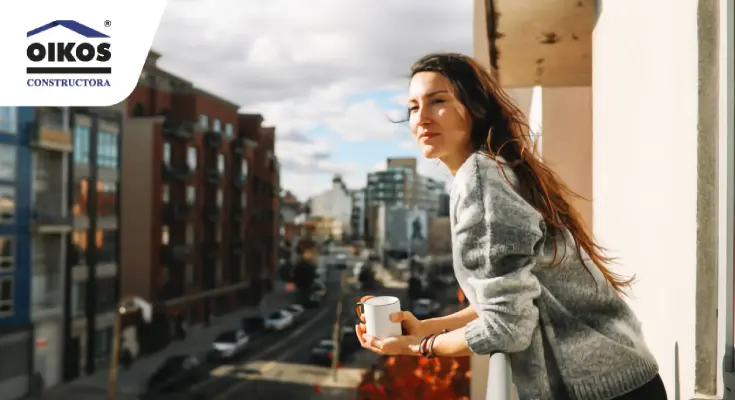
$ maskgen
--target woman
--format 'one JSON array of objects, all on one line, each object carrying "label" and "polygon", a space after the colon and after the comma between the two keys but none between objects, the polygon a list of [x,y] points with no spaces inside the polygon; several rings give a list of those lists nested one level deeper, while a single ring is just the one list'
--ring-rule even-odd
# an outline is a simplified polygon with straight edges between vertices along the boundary
[{"label": "woman", "polygon": [[658,367],[642,336],[639,322],[622,297],[631,283],[610,271],[606,266],[610,260],[588,231],[569,200],[573,194],[535,153],[522,115],[488,72],[468,57],[456,54],[431,54],[417,61],[411,69],[408,117],[413,134],[426,157],[440,160],[454,176],[450,194],[450,207],[455,275],[471,306],[448,316],[419,321],[409,311],[392,315],[393,320],[402,323],[406,336],[381,340],[367,335],[363,323],[355,327],[362,346],[379,354],[394,354],[453,357],[504,352],[510,355],[514,380],[520,399],[642,399],[651,400],[666,399],[666,392],[658,373]]}]

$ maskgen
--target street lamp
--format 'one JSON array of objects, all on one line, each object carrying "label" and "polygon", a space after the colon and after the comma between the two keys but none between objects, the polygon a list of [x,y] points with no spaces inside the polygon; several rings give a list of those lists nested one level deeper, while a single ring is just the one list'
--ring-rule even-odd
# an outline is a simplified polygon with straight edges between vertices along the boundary
[{"label": "street lamp", "polygon": [[118,363],[120,349],[121,321],[123,316],[140,311],[144,320],[149,323],[152,321],[152,305],[144,299],[134,296],[128,296],[119,301],[115,313],[112,352],[110,362],[110,369],[108,379],[108,400],[116,400],[118,391]]}]

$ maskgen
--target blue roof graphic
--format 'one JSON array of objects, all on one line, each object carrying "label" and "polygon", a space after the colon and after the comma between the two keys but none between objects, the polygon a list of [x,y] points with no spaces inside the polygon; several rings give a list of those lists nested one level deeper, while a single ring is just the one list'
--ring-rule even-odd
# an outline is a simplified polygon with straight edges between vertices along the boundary
[{"label": "blue roof graphic", "polygon": [[27,38],[43,32],[57,26],[62,26],[87,38],[109,38],[109,36],[78,22],[71,20],[56,20],[27,32]]}]

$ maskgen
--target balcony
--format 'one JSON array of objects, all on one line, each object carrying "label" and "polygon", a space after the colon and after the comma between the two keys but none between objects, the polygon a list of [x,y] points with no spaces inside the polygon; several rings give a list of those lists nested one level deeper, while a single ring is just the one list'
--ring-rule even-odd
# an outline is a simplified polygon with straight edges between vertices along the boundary
[{"label": "balcony", "polygon": [[230,143],[230,147],[232,154],[242,157],[244,155],[245,151],[245,143],[244,139],[240,138],[234,138]]},{"label": "balcony", "polygon": [[42,210],[37,209],[32,212],[30,224],[30,229],[32,232],[45,233],[61,233],[70,232],[72,229],[72,219],[71,215],[64,215],[59,211],[52,211],[44,209]]},{"label": "balcony", "polygon": [[222,134],[215,131],[209,130],[205,132],[204,142],[206,146],[213,149],[220,149],[222,145]]},{"label": "balcony", "polygon": [[64,127],[63,116],[61,111],[57,110],[44,110],[42,107],[38,112],[37,121],[31,125],[30,134],[30,143],[32,147],[48,150],[65,152],[69,153],[73,151],[73,140],[71,131]]},{"label": "balcony", "polygon": [[168,182],[175,181],[184,182],[189,179],[193,175],[193,171],[190,170],[188,166],[184,165],[180,166],[175,166],[171,164],[164,163],[162,167],[163,173],[163,179]]},{"label": "balcony", "polygon": [[166,203],[164,211],[164,220],[166,224],[171,224],[175,222],[180,222],[188,220],[191,214],[191,207],[189,204],[181,203]]},{"label": "balcony", "polygon": [[219,182],[221,177],[221,173],[217,167],[209,167],[205,169],[205,182],[212,185],[217,185]]},{"label": "balcony", "polygon": [[163,133],[164,137],[168,138],[182,141],[186,141],[190,140],[193,136],[195,128],[195,124],[191,122],[175,122],[170,119],[166,119],[163,123]]},{"label": "balcony", "polygon": [[203,213],[206,219],[210,222],[217,223],[219,220],[221,210],[220,206],[212,204],[206,204],[203,209]]},{"label": "balcony", "polygon": [[171,265],[177,263],[186,262],[190,257],[192,253],[192,246],[184,244],[170,244],[161,247],[161,263],[165,265]]}]

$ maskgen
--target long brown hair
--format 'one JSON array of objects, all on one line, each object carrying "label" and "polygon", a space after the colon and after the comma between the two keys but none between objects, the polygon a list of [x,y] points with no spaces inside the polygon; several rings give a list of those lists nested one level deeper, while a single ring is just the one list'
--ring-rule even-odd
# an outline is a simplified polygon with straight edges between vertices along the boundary
[{"label": "long brown hair", "polygon": [[[542,215],[547,227],[547,232],[552,236],[566,238],[562,233],[566,230],[572,235],[579,257],[584,252],[599,269],[608,283],[619,293],[631,285],[633,279],[623,277],[611,271],[606,267],[614,260],[605,254],[605,249],[599,245],[583,221],[581,215],[568,200],[573,197],[579,197],[543,161],[530,137],[528,124],[522,112],[511,100],[492,75],[472,58],[456,53],[437,53],[421,57],[411,68],[411,76],[421,72],[436,72],[447,78],[452,84],[456,96],[472,117],[472,128],[470,139],[474,151],[481,151],[491,158],[500,156],[504,161],[499,163],[501,170],[504,164],[509,165],[518,179],[518,192]],[[558,250],[555,244],[554,259],[552,265],[556,264]]]}]

